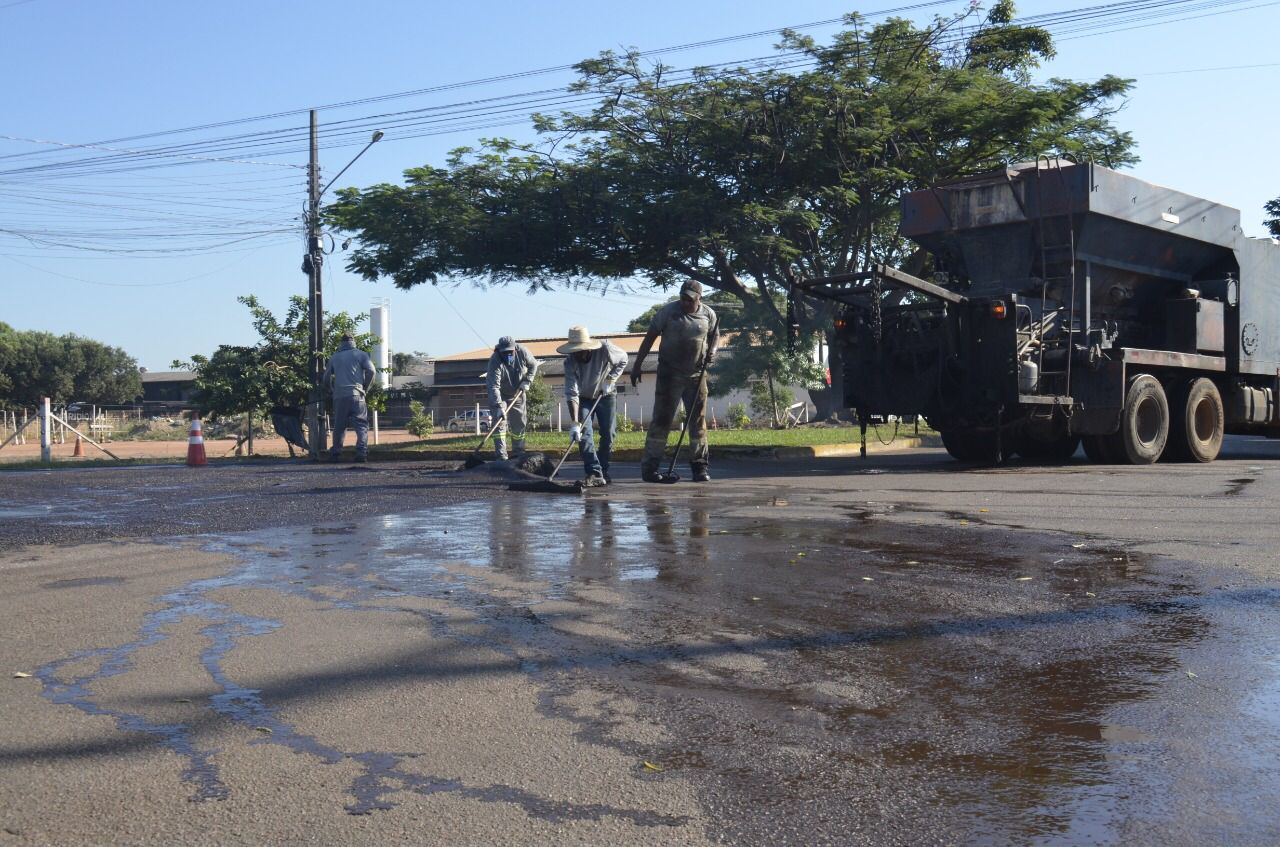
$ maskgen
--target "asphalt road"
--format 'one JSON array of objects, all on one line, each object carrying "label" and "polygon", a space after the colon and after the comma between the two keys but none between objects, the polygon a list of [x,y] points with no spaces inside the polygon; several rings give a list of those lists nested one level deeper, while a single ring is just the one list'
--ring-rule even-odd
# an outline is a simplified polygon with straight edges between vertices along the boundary
[{"label": "asphalt road", "polygon": [[501,476],[416,465],[89,469],[0,473],[0,716],[0,844],[166,844],[976,844],[1275,845],[1280,834],[1280,587],[1274,553],[1280,541],[1280,443],[1231,438],[1225,458],[1210,465],[961,468],[933,449],[831,461],[718,465],[712,485],[649,486],[627,479],[585,496],[510,493]]}]

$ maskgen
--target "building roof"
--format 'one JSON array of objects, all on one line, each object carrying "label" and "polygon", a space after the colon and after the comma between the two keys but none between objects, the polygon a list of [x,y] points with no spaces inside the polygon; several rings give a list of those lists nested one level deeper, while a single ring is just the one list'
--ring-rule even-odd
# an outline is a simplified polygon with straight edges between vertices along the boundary
[{"label": "building roof", "polygon": [[183,370],[181,371],[148,371],[140,374],[141,382],[146,383],[169,382],[193,382],[196,377],[194,373],[190,371]]},{"label": "building roof", "polygon": [[[536,358],[549,358],[563,355],[556,352],[556,348],[566,343],[566,337],[559,336],[552,338],[538,338],[516,339],[517,343],[526,346]],[[593,338],[608,340],[629,354],[637,353],[646,332],[627,333],[592,335]],[[493,351],[493,347],[487,347],[447,356],[437,357],[435,361],[440,362],[473,361],[487,362]],[[652,350],[656,352],[660,346],[660,338],[655,340]]]}]

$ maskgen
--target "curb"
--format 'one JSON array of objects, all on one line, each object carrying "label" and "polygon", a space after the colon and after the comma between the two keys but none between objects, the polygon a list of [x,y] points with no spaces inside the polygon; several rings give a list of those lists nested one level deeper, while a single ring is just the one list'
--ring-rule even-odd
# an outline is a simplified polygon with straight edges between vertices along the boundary
[{"label": "curb", "polygon": [[[765,447],[730,446],[717,447],[713,442],[710,446],[710,459],[748,459],[778,461],[857,457],[861,455],[859,442],[801,446]],[[375,461],[411,460],[416,461],[462,461],[472,454],[471,450],[408,450],[383,452],[370,450],[371,460],[376,455]],[[942,446],[938,436],[921,436],[901,436],[886,444],[872,437],[867,440],[867,455],[913,448]],[[642,459],[643,449],[630,448],[613,451],[612,460],[636,463]],[[480,455],[487,460],[493,457],[490,450]]]}]

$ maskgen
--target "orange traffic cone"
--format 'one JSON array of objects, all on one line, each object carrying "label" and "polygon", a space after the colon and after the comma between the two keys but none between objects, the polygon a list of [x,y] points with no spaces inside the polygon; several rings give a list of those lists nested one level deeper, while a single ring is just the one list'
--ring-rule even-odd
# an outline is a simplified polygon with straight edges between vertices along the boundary
[{"label": "orange traffic cone", "polygon": [[83,458],[85,456],[82,439],[79,435],[77,435],[73,455],[73,457]]},{"label": "orange traffic cone", "polygon": [[198,412],[192,414],[187,459],[188,466],[200,466],[207,465],[207,461],[202,432],[201,420]]}]

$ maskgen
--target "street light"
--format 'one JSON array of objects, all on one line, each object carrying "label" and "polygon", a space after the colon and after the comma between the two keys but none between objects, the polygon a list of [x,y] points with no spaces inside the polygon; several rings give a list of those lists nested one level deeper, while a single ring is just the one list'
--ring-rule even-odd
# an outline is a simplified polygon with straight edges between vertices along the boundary
[{"label": "street light", "polygon": [[309,206],[307,220],[307,252],[304,257],[303,268],[309,279],[308,303],[311,392],[308,403],[309,457],[317,461],[325,446],[326,434],[322,431],[320,409],[323,399],[323,307],[321,275],[324,254],[320,226],[321,197],[373,144],[385,137],[383,131],[378,130],[373,133],[369,142],[322,189],[319,184],[318,133],[317,111],[310,111]]}]

